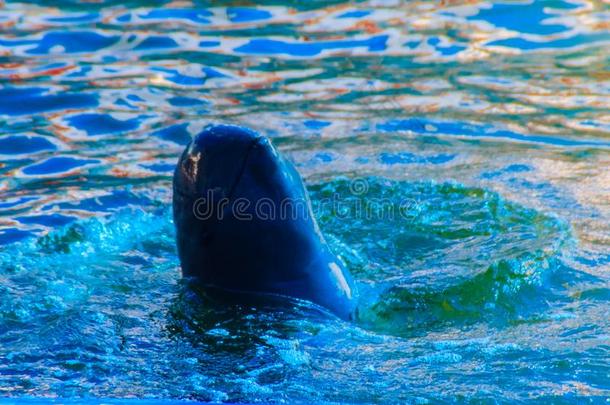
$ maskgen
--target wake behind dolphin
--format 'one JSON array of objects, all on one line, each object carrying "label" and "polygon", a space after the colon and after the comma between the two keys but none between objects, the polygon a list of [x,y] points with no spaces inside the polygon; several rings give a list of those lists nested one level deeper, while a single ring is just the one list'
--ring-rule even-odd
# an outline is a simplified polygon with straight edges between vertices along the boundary
[{"label": "wake behind dolphin", "polygon": [[354,315],[357,294],[351,276],[342,263],[330,250],[315,220],[307,193],[300,176],[292,164],[280,156],[268,139],[249,129],[227,125],[207,126],[185,149],[174,172],[173,189],[173,212],[177,235],[177,244],[183,275],[195,278],[204,285],[224,290],[252,293],[275,294],[307,300],[326,308],[342,318],[351,319]]}]

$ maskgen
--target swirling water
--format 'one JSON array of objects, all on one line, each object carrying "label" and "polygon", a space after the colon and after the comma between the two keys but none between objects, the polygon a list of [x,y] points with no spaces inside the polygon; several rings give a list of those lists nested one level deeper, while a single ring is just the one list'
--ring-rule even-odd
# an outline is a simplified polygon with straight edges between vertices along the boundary
[{"label": "swirling water", "polygon": [[[610,394],[610,10],[607,2],[575,0],[502,2],[459,1],[267,2],[265,6],[239,2],[152,2],[103,0],[94,2],[61,1],[5,2],[0,10],[0,395],[6,397],[153,398],[251,402],[415,402],[541,399],[604,402]],[[308,185],[322,230],[357,279],[361,295],[358,321],[350,324],[319,313],[306,302],[280,306],[222,304],[180,279],[169,206],[172,169],[185,142],[210,121],[247,125],[265,133],[296,164]],[[340,209],[319,203],[332,196],[369,205],[378,200],[397,213],[407,200],[408,215],[390,216],[379,204],[365,217],[350,203]]]}]

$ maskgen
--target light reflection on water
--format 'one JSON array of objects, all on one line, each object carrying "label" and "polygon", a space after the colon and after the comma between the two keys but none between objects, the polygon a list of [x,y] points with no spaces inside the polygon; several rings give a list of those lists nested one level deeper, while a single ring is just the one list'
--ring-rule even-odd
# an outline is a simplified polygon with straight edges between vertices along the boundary
[{"label": "light reflection on water", "polygon": [[[454,399],[601,398],[609,396],[610,156],[609,8],[605,1],[467,2],[289,2],[260,6],[176,2],[157,7],[134,1],[89,3],[47,1],[34,4],[9,2],[0,9],[0,395],[166,398],[223,401],[342,401],[419,402]],[[226,306],[180,281],[169,210],[171,175],[177,156],[190,137],[211,121],[248,125],[270,136],[279,149],[295,162],[309,186],[314,203],[333,193],[349,197],[350,178],[367,180],[366,197],[415,200],[419,211],[407,221],[343,219],[330,209],[319,211],[320,225],[357,279],[362,293],[359,323],[349,324],[322,316],[306,304],[264,307]]]}]

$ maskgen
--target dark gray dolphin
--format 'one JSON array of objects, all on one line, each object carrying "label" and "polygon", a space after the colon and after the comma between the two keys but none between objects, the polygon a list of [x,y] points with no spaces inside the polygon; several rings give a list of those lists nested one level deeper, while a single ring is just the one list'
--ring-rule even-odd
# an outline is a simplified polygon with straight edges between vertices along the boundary
[{"label": "dark gray dolphin", "polygon": [[204,285],[228,291],[282,295],[310,301],[328,309],[343,319],[352,319],[355,310],[356,292],[351,276],[342,263],[330,250],[314,218],[306,190],[298,173],[292,164],[280,156],[268,139],[246,128],[227,125],[207,126],[185,149],[176,167],[173,184],[173,212],[177,235],[178,251],[184,276],[195,278]]}]

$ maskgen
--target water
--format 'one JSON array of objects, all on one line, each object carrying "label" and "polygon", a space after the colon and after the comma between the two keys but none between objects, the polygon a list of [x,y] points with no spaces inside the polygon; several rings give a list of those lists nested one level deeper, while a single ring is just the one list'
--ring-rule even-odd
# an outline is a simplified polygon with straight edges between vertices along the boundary
[{"label": "water", "polygon": [[[14,397],[151,398],[254,402],[372,402],[485,401],[490,399],[606,402],[610,392],[610,10],[604,1],[472,2],[289,2],[255,7],[221,3],[106,1],[87,3],[72,1],[6,2],[0,11],[0,396]],[[227,306],[181,280],[169,207],[172,168],[185,143],[210,121],[242,124],[264,132],[297,166],[308,185],[321,226],[333,248],[346,261],[361,290],[360,319],[352,324],[324,315],[308,304]],[[355,203],[370,204],[380,198],[396,213],[407,200],[406,215],[391,217],[374,205],[370,216],[359,215]],[[349,203],[339,209],[320,203],[333,195]]]}]

